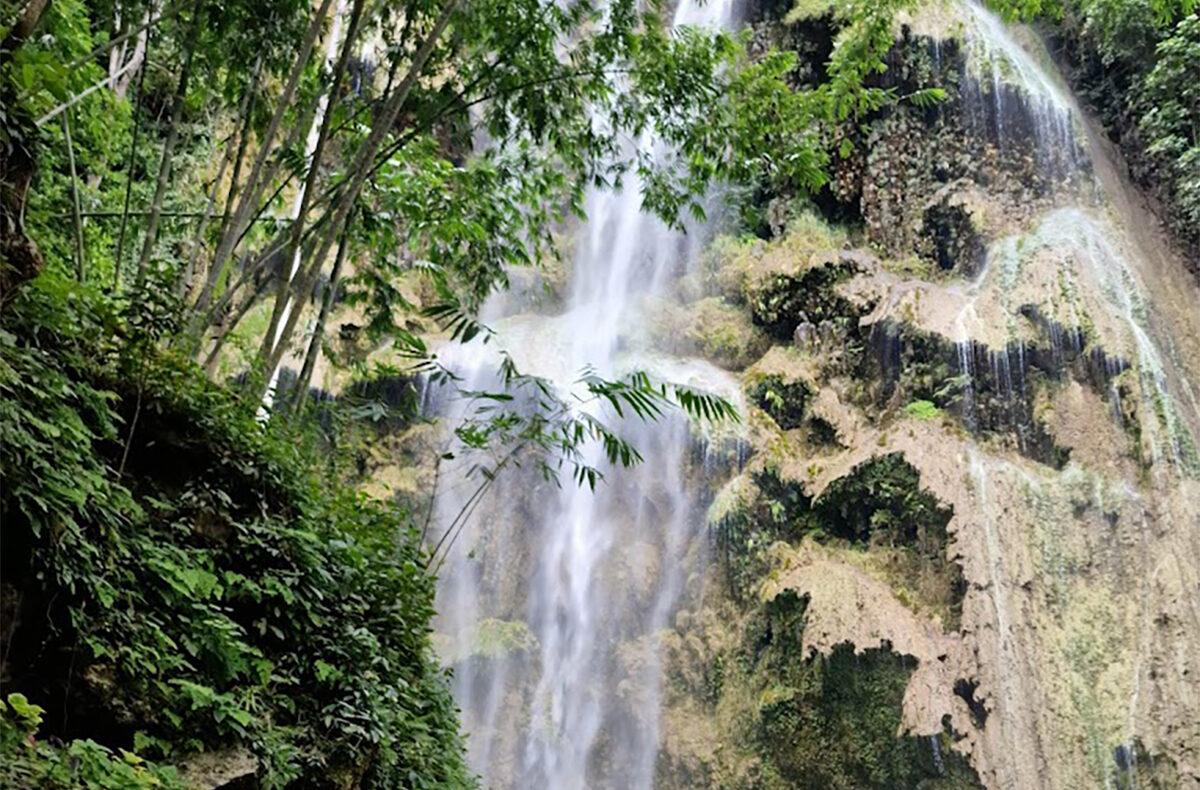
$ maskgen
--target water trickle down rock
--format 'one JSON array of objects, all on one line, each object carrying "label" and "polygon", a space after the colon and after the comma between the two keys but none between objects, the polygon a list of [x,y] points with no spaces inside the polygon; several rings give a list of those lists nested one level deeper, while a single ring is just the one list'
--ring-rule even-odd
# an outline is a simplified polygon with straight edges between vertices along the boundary
[{"label": "water trickle down rock", "polygon": [[[834,361],[804,338],[798,349],[818,373],[795,404],[762,402],[767,415],[736,496],[720,508],[726,572],[768,600],[790,590],[807,597],[804,636],[795,651],[830,656],[847,641],[861,652],[887,646],[918,659],[904,699],[904,729],[928,737],[950,731],[986,788],[1200,787],[1200,456],[1200,411],[1195,394],[1200,368],[1200,294],[1121,174],[1121,165],[1078,109],[1036,40],[973,5],[933,2],[909,19],[891,64],[901,81],[920,71],[923,56],[945,79],[953,99],[933,114],[901,108],[878,120],[835,183],[837,197],[865,222],[866,236],[886,258],[859,257],[856,276],[832,285],[849,320],[842,359]],[[806,524],[805,507],[871,459],[898,452],[919,472],[921,485],[952,511],[949,553],[966,580],[961,627],[942,634],[919,602],[880,572],[874,549],[855,554]],[[680,776],[745,777],[765,768],[773,758],[724,719],[747,691],[723,669],[723,690],[707,709],[685,699],[669,699],[667,761]],[[744,593],[739,607],[710,600],[684,615],[667,671],[689,678],[703,657],[728,667],[740,612],[754,612]],[[838,444],[819,449],[802,441],[802,411],[809,403],[836,432]],[[776,299],[764,326],[792,328],[806,317]],[[944,271],[921,278],[893,260],[916,252]],[[772,492],[799,486],[798,512],[761,486],[769,478]],[[786,236],[757,255],[767,260],[789,245]]]}]

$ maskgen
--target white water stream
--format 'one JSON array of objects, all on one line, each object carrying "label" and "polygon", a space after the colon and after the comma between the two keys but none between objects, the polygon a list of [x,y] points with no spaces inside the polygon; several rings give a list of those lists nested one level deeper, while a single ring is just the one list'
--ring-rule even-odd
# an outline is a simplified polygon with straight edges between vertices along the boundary
[{"label": "white water stream", "polygon": [[[612,469],[594,493],[566,478],[558,489],[526,469],[504,473],[451,555],[440,591],[441,631],[449,635],[451,658],[456,660],[455,692],[462,709],[471,763],[487,787],[576,789],[586,787],[651,788],[658,749],[659,675],[655,632],[668,624],[684,584],[685,554],[704,539],[704,507],[683,477],[695,442],[685,421],[677,419],[654,425],[629,421],[623,427],[646,460],[632,475]],[[633,331],[647,322],[639,313],[646,298],[659,295],[694,261],[703,233],[678,234],[641,211],[640,186],[634,175],[620,192],[596,191],[586,202],[587,221],[578,228],[566,311],[554,317],[528,315],[493,321],[499,336],[489,345],[509,350],[521,371],[545,377],[566,395],[587,365],[606,377],[665,364],[639,347]],[[726,29],[732,21],[732,0],[683,1],[673,23]],[[728,393],[737,387],[714,368],[698,362],[668,360],[666,378]],[[494,358],[477,345],[452,353],[457,370],[495,371]],[[449,524],[470,491],[439,493],[437,518]],[[600,447],[588,447],[589,462],[605,468]],[[654,151],[655,141],[643,139],[643,150]]]}]

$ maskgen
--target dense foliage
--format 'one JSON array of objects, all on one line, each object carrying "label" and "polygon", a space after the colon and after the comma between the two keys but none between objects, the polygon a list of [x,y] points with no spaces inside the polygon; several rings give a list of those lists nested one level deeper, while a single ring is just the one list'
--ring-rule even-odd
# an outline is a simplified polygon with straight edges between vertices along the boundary
[{"label": "dense foliage", "polygon": [[[5,599],[16,600],[4,671],[12,685],[52,712],[44,727],[64,739],[94,738],[111,747],[171,761],[197,749],[248,748],[260,762],[260,781],[267,788],[302,780],[307,786],[348,776],[367,786],[448,787],[469,784],[461,758],[454,705],[429,643],[433,582],[417,528],[393,507],[369,501],[336,482],[336,475],[298,438],[262,430],[236,399],[211,385],[198,369],[140,342],[113,342],[113,325],[124,326],[108,301],[63,280],[46,275],[26,289],[5,315],[0,335],[0,469],[2,468]],[[96,746],[73,739],[66,749],[99,759]],[[79,778],[87,786],[138,786]]]},{"label": "dense foliage", "polygon": [[[931,91],[905,97],[865,83],[883,70],[897,1],[853,4],[824,82],[798,85],[791,53],[748,51],[744,36],[670,27],[667,3],[519,0],[259,1],[28,0],[0,16],[0,515],[3,521],[3,678],[11,695],[2,716],[3,782],[17,786],[172,786],[173,767],[202,752],[236,764],[246,754],[261,786],[469,787],[453,705],[428,640],[434,576],[466,515],[433,536],[393,506],[355,494],[344,459],[305,411],[318,358],[358,373],[374,351],[458,387],[422,339],[440,330],[454,342],[491,336],[474,312],[519,267],[545,266],[559,253],[556,235],[582,214],[588,190],[638,181],[646,208],[673,225],[703,214],[709,187],[798,197],[824,184],[833,130],[900,99],[932,100]],[[458,392],[480,406],[454,432],[464,449],[494,453],[479,492],[505,464],[532,452],[544,476],[594,486],[602,473],[580,449],[598,441],[611,464],[637,464],[637,449],[504,357],[496,392]],[[621,418],[656,419],[671,405],[702,419],[737,418],[723,400],[636,373],[612,382],[584,370],[579,393]],[[301,362],[290,399],[256,414],[284,360]],[[645,139],[657,139],[671,156],[649,156]]]},{"label": "dense foliage", "polygon": [[[698,30],[668,31],[666,9],[633,3],[449,2],[304,4],[289,0],[260,3],[158,5],[127,0],[117,5],[61,2],[46,7],[21,45],[0,53],[0,85],[8,108],[0,124],[6,156],[30,172],[5,196],[6,223],[28,254],[6,262],[5,291],[48,264],[119,291],[130,288],[172,293],[186,320],[173,343],[214,370],[240,328],[248,328],[257,349],[251,367],[261,388],[291,348],[320,354],[325,326],[305,306],[308,301],[345,300],[363,312],[371,341],[420,346],[409,328],[418,305],[397,282],[416,272],[435,283],[436,301],[470,309],[507,280],[508,267],[536,265],[555,254],[552,232],[556,224],[582,211],[585,190],[638,175],[646,206],[670,222],[703,211],[701,198],[712,181],[785,183],[802,192],[822,184],[825,157],[819,122],[875,107],[895,97],[860,84],[881,58],[880,20],[833,61],[836,78],[818,90],[798,91],[788,84],[792,56],[775,52],[751,61],[737,38]],[[651,134],[677,153],[661,159],[626,144]]]},{"label": "dense foliage", "polygon": [[38,729],[43,719],[44,709],[30,703],[21,693],[8,694],[7,703],[0,701],[0,752],[6,756],[0,767],[0,787],[36,790],[78,786],[138,790],[183,788],[177,773],[173,768],[160,766],[126,750],[113,751],[91,740],[76,740],[65,746],[38,740]]},{"label": "dense foliage", "polygon": [[1200,248],[1200,97],[1193,76],[1200,67],[1200,5],[1194,0],[990,0],[989,4],[1010,18],[1040,19],[1059,40],[1074,66],[1079,92],[1092,104],[1131,160],[1139,179],[1162,195],[1173,227],[1194,252]]}]

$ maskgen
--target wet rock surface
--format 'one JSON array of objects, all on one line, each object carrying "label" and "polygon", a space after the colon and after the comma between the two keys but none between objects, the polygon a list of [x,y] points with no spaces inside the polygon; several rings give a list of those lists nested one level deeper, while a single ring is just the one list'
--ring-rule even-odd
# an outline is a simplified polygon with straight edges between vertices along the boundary
[{"label": "wet rock surface", "polygon": [[[933,3],[900,30],[886,82],[904,91],[940,83],[951,99],[935,108],[897,107],[851,135],[855,146],[816,205],[831,227],[800,217],[770,240],[719,249],[707,282],[753,318],[777,346],[743,373],[751,453],[741,474],[722,490],[709,514],[714,550],[699,587],[661,637],[666,680],[658,787],[772,787],[1199,788],[1200,778],[1200,478],[1197,338],[1200,315],[1181,306],[1199,297],[1180,258],[1148,233],[1107,147],[1099,146],[1035,40],[976,13]],[[865,707],[895,719],[887,739],[859,714]],[[854,710],[825,705],[830,681]],[[899,754],[909,767],[895,774],[882,767]],[[855,679],[837,674],[853,661]]]}]

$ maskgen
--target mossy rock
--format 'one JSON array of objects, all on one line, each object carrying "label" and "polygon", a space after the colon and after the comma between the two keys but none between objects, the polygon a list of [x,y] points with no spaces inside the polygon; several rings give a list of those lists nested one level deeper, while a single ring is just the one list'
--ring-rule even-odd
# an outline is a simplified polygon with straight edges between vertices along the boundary
[{"label": "mossy rock", "polygon": [[771,417],[783,430],[792,430],[802,426],[805,419],[807,406],[815,394],[811,386],[802,380],[788,380],[778,375],[768,375],[759,378],[749,392],[749,396],[754,403]]},{"label": "mossy rock", "polygon": [[771,336],[784,341],[792,341],[798,326],[803,323],[819,324],[823,322],[843,320],[857,316],[859,312],[853,304],[834,289],[836,285],[852,276],[856,267],[851,261],[829,261],[822,265],[794,274],[774,273],[753,284],[748,291],[748,301],[755,324],[761,326]]},{"label": "mossy rock", "polygon": [[730,304],[718,297],[708,297],[686,308],[691,318],[685,331],[687,338],[692,342],[703,357],[726,369],[739,370],[748,366],[764,353],[769,341],[750,320],[745,310]]},{"label": "mossy rock", "polygon": [[501,659],[509,656],[527,652],[536,648],[539,641],[525,622],[490,618],[484,618],[466,633],[453,640],[454,644],[445,646],[443,658],[449,663],[454,664],[471,658],[490,659]]},{"label": "mossy rock", "polygon": [[927,738],[901,736],[903,695],[917,663],[912,657],[898,654],[886,646],[857,652],[851,643],[839,645],[827,657],[801,649],[808,599],[789,590],[747,613],[739,645],[714,658],[713,674],[720,677],[712,707],[716,716],[731,725],[722,736],[726,757],[719,759],[706,786],[763,790],[845,790],[867,788],[882,790],[968,790],[982,787],[977,776],[966,760],[951,749],[951,732]]}]

